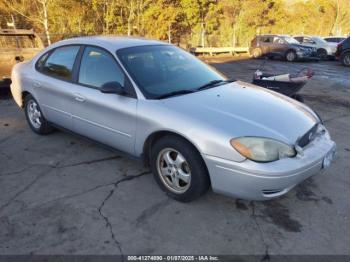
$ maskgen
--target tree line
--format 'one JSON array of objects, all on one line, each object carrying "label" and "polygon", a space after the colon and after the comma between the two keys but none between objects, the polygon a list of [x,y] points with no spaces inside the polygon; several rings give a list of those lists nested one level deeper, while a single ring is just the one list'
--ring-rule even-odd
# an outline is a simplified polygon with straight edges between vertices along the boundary
[{"label": "tree line", "polygon": [[265,33],[318,35],[322,36],[350,34],[350,0],[0,0],[0,27],[5,28],[9,26],[20,28],[31,28],[44,36],[45,40],[49,43],[69,37],[81,35],[112,34],[148,37],[188,46],[247,46],[254,35]]}]

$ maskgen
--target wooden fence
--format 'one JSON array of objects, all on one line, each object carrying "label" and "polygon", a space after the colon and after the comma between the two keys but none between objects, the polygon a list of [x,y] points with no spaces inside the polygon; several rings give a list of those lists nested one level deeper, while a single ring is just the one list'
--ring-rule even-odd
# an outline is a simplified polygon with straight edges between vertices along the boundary
[{"label": "wooden fence", "polygon": [[228,53],[234,55],[236,54],[247,53],[249,52],[249,47],[193,47],[195,48],[190,48],[190,52],[194,54],[207,54],[211,55],[223,53]]}]

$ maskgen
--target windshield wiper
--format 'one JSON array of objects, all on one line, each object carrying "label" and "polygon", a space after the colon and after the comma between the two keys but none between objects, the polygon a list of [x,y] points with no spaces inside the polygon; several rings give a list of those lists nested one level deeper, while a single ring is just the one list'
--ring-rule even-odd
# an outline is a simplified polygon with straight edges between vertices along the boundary
[{"label": "windshield wiper", "polygon": [[236,81],[237,80],[232,79],[229,79],[225,80],[213,80],[201,86],[196,89],[198,91],[208,89],[213,87],[218,86],[218,84],[224,83],[228,83]]},{"label": "windshield wiper", "polygon": [[157,99],[161,99],[170,97],[180,95],[192,93],[196,92],[196,90],[179,90],[177,91],[176,91],[164,94],[157,97]]},{"label": "windshield wiper", "polygon": [[215,80],[211,81],[208,83],[203,85],[198,88],[194,89],[190,89],[180,90],[164,94],[157,97],[155,98],[160,99],[161,99],[179,95],[187,94],[192,93],[206,89],[217,86],[219,84],[224,83],[228,83],[236,81],[237,80],[232,79],[228,79],[226,80]]}]

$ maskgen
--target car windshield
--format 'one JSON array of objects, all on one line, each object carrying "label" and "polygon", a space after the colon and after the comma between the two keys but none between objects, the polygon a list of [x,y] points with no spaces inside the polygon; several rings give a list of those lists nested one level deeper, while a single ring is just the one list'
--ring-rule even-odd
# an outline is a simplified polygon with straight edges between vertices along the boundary
[{"label": "car windshield", "polygon": [[288,43],[291,44],[300,44],[297,40],[292,37],[286,36],[282,38]]},{"label": "car windshield", "polygon": [[169,45],[151,45],[147,46],[141,46],[122,49],[117,51],[117,55],[131,76],[147,98],[154,99],[164,97],[168,94],[186,94],[199,89],[199,88],[211,83],[217,83],[226,80],[225,77],[192,55],[177,47]]}]

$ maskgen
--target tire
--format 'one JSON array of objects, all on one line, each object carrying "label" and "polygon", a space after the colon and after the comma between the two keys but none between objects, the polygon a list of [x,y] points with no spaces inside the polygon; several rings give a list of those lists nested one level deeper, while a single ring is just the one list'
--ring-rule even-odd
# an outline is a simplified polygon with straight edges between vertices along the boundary
[{"label": "tire", "polygon": [[293,62],[296,61],[297,57],[296,52],[294,50],[290,50],[286,53],[286,57],[285,55],[287,61],[289,62]]},{"label": "tire", "polygon": [[206,192],[211,184],[206,166],[200,154],[190,143],[183,139],[175,136],[165,136],[155,142],[151,149],[151,169],[156,181],[162,190],[167,193],[168,196],[180,202],[189,202],[195,200]]},{"label": "tire", "polygon": [[342,65],[348,67],[350,66],[350,51],[346,51],[348,52],[343,53],[340,58]]},{"label": "tire", "polygon": [[252,52],[252,57],[256,59],[260,58],[262,56],[262,52],[260,48],[254,48]]},{"label": "tire", "polygon": [[326,50],[322,48],[321,48],[317,50],[317,56],[322,60],[326,60],[328,56],[328,54]]},{"label": "tire", "polygon": [[53,128],[44,117],[41,111],[40,107],[38,103],[32,95],[28,94],[25,98],[24,105],[25,114],[28,124],[32,130],[36,133],[41,135],[45,135],[53,132]]}]

